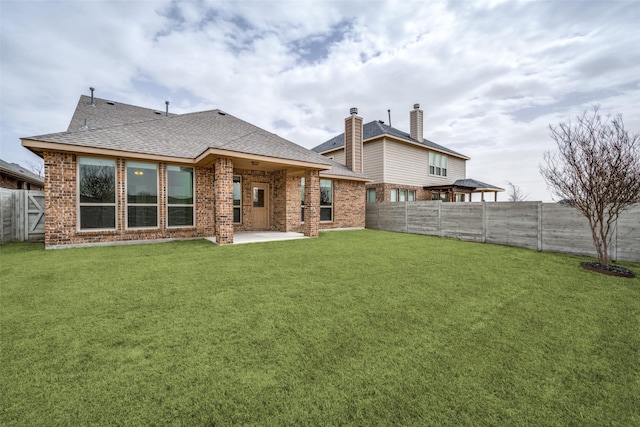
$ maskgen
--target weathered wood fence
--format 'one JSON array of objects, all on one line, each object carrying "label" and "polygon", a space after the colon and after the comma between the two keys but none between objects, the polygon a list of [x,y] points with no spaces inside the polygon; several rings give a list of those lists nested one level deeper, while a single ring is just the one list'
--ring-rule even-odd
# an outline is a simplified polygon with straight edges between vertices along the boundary
[{"label": "weathered wood fence", "polygon": [[[596,253],[587,219],[573,207],[553,203],[531,202],[486,202],[444,203],[440,201],[419,201],[402,203],[368,203],[366,207],[366,227],[372,229],[455,238],[463,240],[501,244],[545,251],[562,252],[596,257]],[[640,204],[636,204],[621,214],[615,226],[609,254],[613,260],[640,262]]]},{"label": "weathered wood fence", "polygon": [[44,241],[44,192],[40,191],[20,190],[15,190],[0,188],[0,216],[1,230],[0,243],[4,244],[11,241]]}]

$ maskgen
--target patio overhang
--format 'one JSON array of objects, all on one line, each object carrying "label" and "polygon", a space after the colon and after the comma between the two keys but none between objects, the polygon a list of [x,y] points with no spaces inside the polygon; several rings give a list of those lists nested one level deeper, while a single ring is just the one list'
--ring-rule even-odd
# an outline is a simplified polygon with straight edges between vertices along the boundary
[{"label": "patio overhang", "polygon": [[269,171],[271,172],[284,169],[289,170],[305,170],[309,169],[322,170],[328,170],[332,167],[327,164],[297,160],[245,153],[219,149],[209,148],[197,157],[193,162],[199,166],[209,166],[213,164],[216,158],[224,157],[232,159],[234,168],[240,169],[253,170]]}]

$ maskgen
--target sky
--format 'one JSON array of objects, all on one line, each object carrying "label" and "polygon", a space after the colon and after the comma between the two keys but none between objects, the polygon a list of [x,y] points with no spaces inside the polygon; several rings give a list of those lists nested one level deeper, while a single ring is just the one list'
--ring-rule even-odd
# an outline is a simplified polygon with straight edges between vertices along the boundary
[{"label": "sky", "polygon": [[[424,137],[468,156],[467,177],[505,188],[512,181],[531,200],[554,201],[539,171],[544,152],[556,148],[548,127],[570,119],[599,103],[602,115],[621,113],[627,129],[636,134],[640,127],[640,1],[408,1],[100,1],[60,1],[0,0],[0,95],[1,159],[26,165],[40,159],[19,144],[22,137],[65,131],[81,94],[90,95],[89,87],[95,87],[95,97],[164,111],[166,99],[173,114],[220,109],[310,149],[344,131],[344,120],[354,106],[365,121],[382,120],[399,129],[409,131],[409,112],[417,102],[424,111]],[[507,200],[508,192],[501,193],[498,200]]]}]

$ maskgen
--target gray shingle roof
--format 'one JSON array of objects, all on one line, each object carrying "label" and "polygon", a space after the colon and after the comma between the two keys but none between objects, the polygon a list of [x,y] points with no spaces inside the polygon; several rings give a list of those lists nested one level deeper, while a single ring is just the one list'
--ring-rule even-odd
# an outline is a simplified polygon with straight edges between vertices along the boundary
[{"label": "gray shingle roof", "polygon": [[0,170],[11,175],[15,177],[20,178],[25,181],[42,185],[44,184],[43,178],[42,178],[36,174],[16,163],[10,163],[0,159]]},{"label": "gray shingle roof", "polygon": [[[366,179],[363,175],[355,173],[321,155],[222,111],[214,110],[184,114],[156,114],[154,110],[94,98],[95,107],[91,105],[90,97],[81,96],[73,118],[66,132],[55,133],[30,137],[24,139],[84,147],[98,148],[144,154],[194,159],[210,148],[227,150],[233,152],[311,163],[330,165],[331,169],[322,174]],[[87,117],[87,128],[83,125]]]},{"label": "gray shingle roof", "polygon": [[496,186],[472,179],[460,179],[455,181],[453,185],[457,186],[466,187],[470,187],[476,189],[487,189],[501,191],[505,191],[504,189]]},{"label": "gray shingle roof", "polygon": [[[378,121],[373,121],[363,125],[363,138],[365,141],[369,139],[384,135],[388,135],[430,148],[464,158],[468,158],[468,156],[461,154],[426,139],[424,139],[422,143],[414,139],[407,133],[387,125]],[[344,145],[344,132],[311,149],[316,152],[321,153],[340,148]]]},{"label": "gray shingle roof", "polygon": [[102,128],[121,124],[138,122],[167,117],[175,116],[175,114],[170,113],[166,116],[164,111],[155,110],[93,97],[95,98],[92,106],[91,101],[91,97],[82,95],[79,100],[67,131],[78,131],[86,129],[91,129]]}]

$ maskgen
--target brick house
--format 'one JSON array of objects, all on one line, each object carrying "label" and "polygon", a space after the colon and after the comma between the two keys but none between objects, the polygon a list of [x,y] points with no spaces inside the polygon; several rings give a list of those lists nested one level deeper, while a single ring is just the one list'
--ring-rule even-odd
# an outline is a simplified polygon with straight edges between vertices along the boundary
[{"label": "brick house", "polygon": [[483,202],[485,193],[492,193],[497,201],[497,193],[504,189],[466,177],[466,162],[471,158],[423,138],[424,113],[417,103],[409,114],[411,132],[407,133],[390,126],[381,121],[374,121],[363,124],[363,119],[357,115],[357,108],[352,108],[350,116],[345,119],[345,132],[330,139],[311,150],[347,166],[372,178],[372,182],[366,184],[367,202],[398,202],[420,200],[440,200],[452,202],[472,201],[472,194],[479,194]]},{"label": "brick house", "polygon": [[42,190],[44,185],[43,179],[39,176],[16,163],[10,163],[0,159],[0,187],[10,189],[33,190]]},{"label": "brick house", "polygon": [[65,132],[22,138],[22,145],[43,158],[45,165],[45,246],[51,248],[71,245],[154,239],[214,237],[218,244],[233,244],[234,232],[254,230],[296,231],[315,238],[321,229],[342,228],[363,228],[365,223],[365,175],[222,111],[215,110],[184,114],[170,114],[168,101],[164,112],[96,98],[92,96],[81,96],[69,126]]}]

